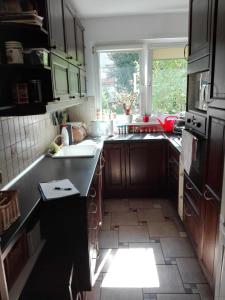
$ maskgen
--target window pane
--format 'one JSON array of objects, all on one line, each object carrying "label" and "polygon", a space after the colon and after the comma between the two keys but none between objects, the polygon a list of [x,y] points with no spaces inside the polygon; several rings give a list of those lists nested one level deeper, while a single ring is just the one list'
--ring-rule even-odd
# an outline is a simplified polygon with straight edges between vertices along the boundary
[{"label": "window pane", "polygon": [[134,114],[138,114],[140,110],[140,56],[139,52],[132,51],[128,52],[123,52],[114,51],[110,52],[100,52],[100,88],[103,114],[106,116],[113,114],[120,115],[125,113],[125,105],[127,109],[127,114],[131,105],[131,109],[130,113]]},{"label": "window pane", "polygon": [[185,59],[153,59],[152,76],[152,113],[156,114],[160,113],[165,114],[175,114],[185,110],[186,106],[186,97],[187,75],[187,63]]}]

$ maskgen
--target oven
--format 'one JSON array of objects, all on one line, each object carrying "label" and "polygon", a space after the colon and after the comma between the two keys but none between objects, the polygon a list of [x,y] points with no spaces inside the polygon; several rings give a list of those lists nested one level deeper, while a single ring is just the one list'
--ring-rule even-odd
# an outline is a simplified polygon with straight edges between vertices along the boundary
[{"label": "oven", "polygon": [[185,172],[193,183],[198,189],[201,193],[203,191],[204,179],[205,174],[206,156],[206,124],[207,118],[201,115],[197,115],[193,113],[187,112],[186,115],[185,129],[182,135],[182,159]]}]

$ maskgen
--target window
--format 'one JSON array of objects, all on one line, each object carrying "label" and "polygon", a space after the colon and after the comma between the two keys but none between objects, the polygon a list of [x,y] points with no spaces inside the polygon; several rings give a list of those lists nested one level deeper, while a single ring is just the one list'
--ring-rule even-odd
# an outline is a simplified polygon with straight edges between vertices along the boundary
[{"label": "window", "polygon": [[100,72],[100,95],[103,115],[107,116],[114,115],[122,115],[125,113],[129,113],[130,106],[132,106],[132,114],[136,115],[140,113],[140,53],[136,51],[110,51],[106,52],[99,52]]},{"label": "window", "polygon": [[186,101],[187,70],[187,63],[183,56],[182,48],[175,49],[168,48],[166,49],[159,49],[153,50],[152,55],[153,58],[152,63],[152,114],[176,114],[182,111],[185,111]]},{"label": "window", "polygon": [[98,50],[99,68],[99,95],[100,103],[99,107],[102,111],[103,117],[107,118],[110,116],[122,120],[121,115],[128,114],[131,105],[131,113],[135,116],[142,115],[146,113],[151,115],[174,114],[185,111],[186,105],[187,66],[186,58],[184,60],[183,47],[175,48],[151,48],[151,45],[143,45],[142,50]]}]

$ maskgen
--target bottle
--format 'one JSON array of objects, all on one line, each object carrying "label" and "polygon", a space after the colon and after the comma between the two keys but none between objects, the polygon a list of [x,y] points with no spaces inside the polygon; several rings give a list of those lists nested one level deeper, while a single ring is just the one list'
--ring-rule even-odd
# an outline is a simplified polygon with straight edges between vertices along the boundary
[{"label": "bottle", "polygon": [[62,129],[61,133],[62,137],[62,142],[64,146],[69,146],[69,136],[67,128],[67,126],[63,126]]}]

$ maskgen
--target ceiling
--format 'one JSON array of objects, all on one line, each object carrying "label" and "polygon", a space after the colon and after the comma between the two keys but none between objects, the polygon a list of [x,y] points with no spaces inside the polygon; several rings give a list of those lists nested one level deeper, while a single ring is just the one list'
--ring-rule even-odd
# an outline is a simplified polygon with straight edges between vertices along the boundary
[{"label": "ceiling", "polygon": [[112,16],[118,16],[141,15],[154,14],[158,13],[187,12],[188,10],[188,6],[189,0],[137,0],[78,0],[74,0],[78,14],[83,18],[105,17]]}]

